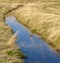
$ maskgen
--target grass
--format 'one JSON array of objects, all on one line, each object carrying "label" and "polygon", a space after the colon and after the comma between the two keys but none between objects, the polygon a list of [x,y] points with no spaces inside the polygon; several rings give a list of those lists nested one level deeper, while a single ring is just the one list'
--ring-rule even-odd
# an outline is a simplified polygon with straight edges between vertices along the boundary
[{"label": "grass", "polygon": [[32,33],[36,33],[36,29],[34,29],[33,28]]},{"label": "grass", "polygon": [[21,58],[25,58],[27,56],[25,55],[21,52],[22,51],[16,50],[17,51],[8,50],[6,51],[7,55],[13,56],[17,57],[16,56]]},{"label": "grass", "polygon": [[[5,24],[4,17],[5,13],[14,8],[18,5],[14,4],[16,3],[10,4],[6,2],[6,3],[2,1],[1,3],[1,0],[0,1],[0,63],[15,63],[13,62],[19,63],[23,63],[23,60],[21,58],[17,58],[17,54],[16,56],[10,56],[7,54],[6,53],[7,50],[12,50],[12,48],[14,52],[15,50],[18,51],[15,49],[19,49],[17,45],[16,45],[15,41],[16,37],[15,39],[13,38],[11,39],[11,38],[13,35],[12,29],[7,25]],[[6,43],[10,42],[10,39],[11,41],[11,43],[9,44]],[[22,52],[20,56],[23,57],[23,56]],[[16,53],[18,53],[17,51]],[[21,50],[19,50],[19,51],[20,51]]]}]

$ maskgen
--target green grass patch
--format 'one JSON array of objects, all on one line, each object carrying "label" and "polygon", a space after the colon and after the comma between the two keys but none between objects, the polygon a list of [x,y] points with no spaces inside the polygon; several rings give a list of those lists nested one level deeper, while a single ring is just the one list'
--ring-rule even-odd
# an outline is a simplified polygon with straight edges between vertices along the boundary
[{"label": "green grass patch", "polygon": [[24,54],[19,50],[14,51],[10,50],[7,50],[6,53],[7,55],[14,56],[19,56],[17,57],[21,56],[19,57],[24,58],[27,56]]},{"label": "green grass patch", "polygon": [[36,29],[32,29],[32,33],[36,33]]}]

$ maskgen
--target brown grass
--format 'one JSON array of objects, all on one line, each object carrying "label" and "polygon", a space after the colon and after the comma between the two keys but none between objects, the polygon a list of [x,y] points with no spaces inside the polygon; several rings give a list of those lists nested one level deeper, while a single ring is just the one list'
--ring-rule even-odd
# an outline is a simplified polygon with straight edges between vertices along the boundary
[{"label": "brown grass", "polygon": [[[18,47],[15,42],[16,38],[15,34],[14,36],[12,30],[9,26],[5,24],[4,18],[4,14],[11,9],[17,6],[16,4],[15,4],[1,3],[0,1],[0,63],[13,63],[14,62],[19,63],[23,63],[23,60],[21,59],[17,56],[10,56],[5,52],[9,50],[14,51],[18,51],[16,50],[20,51]],[[13,7],[13,5],[14,5],[14,6]],[[20,54],[20,56],[21,56],[21,55]]]}]

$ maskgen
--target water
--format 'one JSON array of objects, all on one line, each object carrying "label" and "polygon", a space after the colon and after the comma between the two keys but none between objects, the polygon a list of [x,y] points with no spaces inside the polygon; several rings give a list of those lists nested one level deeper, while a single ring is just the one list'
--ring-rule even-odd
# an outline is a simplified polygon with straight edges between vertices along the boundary
[{"label": "water", "polygon": [[[16,42],[18,44],[19,47],[22,51],[25,54],[27,55],[27,58],[24,59],[24,61],[25,63],[60,63],[60,55],[55,53],[53,50],[50,49],[47,43],[43,40],[39,38],[39,37],[33,34],[33,35],[31,35],[32,33],[25,27],[22,24],[16,21],[16,18],[14,16],[8,16],[8,17],[6,17],[6,19],[5,19],[6,21],[5,22],[6,22],[6,24],[8,24],[8,26],[10,26],[15,34],[17,32],[17,39]],[[18,32],[17,31],[18,31]]]}]

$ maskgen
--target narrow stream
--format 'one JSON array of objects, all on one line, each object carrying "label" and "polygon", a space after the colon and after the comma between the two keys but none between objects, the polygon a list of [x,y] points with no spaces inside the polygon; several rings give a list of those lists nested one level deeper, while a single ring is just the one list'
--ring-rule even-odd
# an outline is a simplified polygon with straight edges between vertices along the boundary
[{"label": "narrow stream", "polygon": [[11,27],[14,33],[18,32],[17,33],[17,38],[16,42],[21,50],[22,50],[23,53],[27,55],[27,58],[24,59],[24,62],[27,63],[60,63],[60,55],[55,53],[54,51],[50,49],[48,45],[45,41],[41,39],[37,36],[33,34],[32,36],[32,34],[29,30],[20,23],[15,20],[17,19],[13,16],[9,16],[5,18],[5,21],[7,25]]}]

